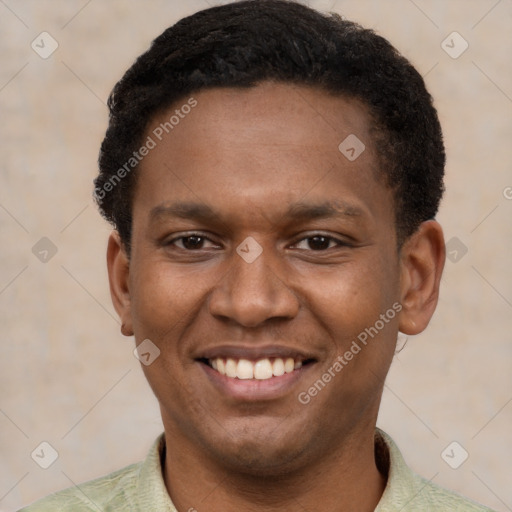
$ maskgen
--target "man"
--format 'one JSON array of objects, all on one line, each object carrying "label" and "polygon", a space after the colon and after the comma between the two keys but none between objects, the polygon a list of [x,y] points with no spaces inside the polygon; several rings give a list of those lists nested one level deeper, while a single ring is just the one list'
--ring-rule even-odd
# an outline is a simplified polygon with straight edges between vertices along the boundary
[{"label": "man", "polygon": [[111,293],[125,336],[134,335],[145,374],[159,402],[165,431],[145,461],[89,483],[57,493],[25,509],[29,511],[296,511],[489,510],[418,477],[408,469],[392,439],[375,427],[383,386],[393,357],[399,332],[412,336],[425,330],[436,307],[445,256],[442,228],[434,219],[442,195],[445,154],[437,114],[420,75],[388,42],[371,31],[335,16],[323,15],[297,3],[279,0],[237,2],[197,13],[165,31],[125,74],[110,96],[110,124],[101,149],[95,192],[102,214],[116,227],[109,240],[107,256]]}]

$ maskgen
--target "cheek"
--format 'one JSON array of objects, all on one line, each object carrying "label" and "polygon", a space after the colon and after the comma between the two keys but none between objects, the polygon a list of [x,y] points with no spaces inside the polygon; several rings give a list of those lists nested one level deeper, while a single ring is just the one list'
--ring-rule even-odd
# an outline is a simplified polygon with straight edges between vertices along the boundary
[{"label": "cheek", "polygon": [[327,275],[322,279],[314,278],[315,286],[308,292],[313,313],[324,320],[325,325],[331,326],[337,331],[345,332],[345,337],[349,335],[355,335],[369,325],[373,325],[380,315],[393,305],[395,296],[398,297],[398,292],[393,285],[394,278],[390,275],[389,268],[381,268],[378,262],[373,261],[363,266],[353,262],[350,267],[343,271],[333,275]]},{"label": "cheek", "polygon": [[194,396],[191,383],[187,380],[186,375],[192,363],[187,352],[190,347],[182,341],[190,330],[194,328],[199,310],[203,307],[211,275],[207,272],[189,272],[157,257],[146,256],[143,264],[133,266],[135,270],[132,285],[132,315],[135,337],[138,344],[147,338],[161,350],[158,356],[149,366],[142,365],[142,369],[153,391],[161,403],[178,404],[181,409],[193,407],[189,397]]},{"label": "cheek", "polygon": [[341,411],[345,415],[362,415],[370,408],[375,407],[380,398],[380,391],[394,355],[398,315],[394,305],[394,300],[384,273],[379,276],[375,266],[372,271],[348,273],[338,281],[332,278],[319,281],[314,293],[309,293],[311,313],[316,324],[323,326],[327,333],[327,338],[333,345],[327,360],[322,365],[321,375],[317,375],[302,391],[311,397],[311,404],[324,414],[330,414],[335,425]]},{"label": "cheek", "polygon": [[183,269],[171,268],[170,262],[146,258],[143,264],[135,266],[135,277],[133,281],[131,293],[132,298],[132,315],[136,338],[143,336],[158,339],[168,338],[175,331],[182,329],[201,307],[210,284],[211,273],[205,272],[194,274]]},{"label": "cheek", "polygon": [[338,356],[343,357],[343,376],[353,381],[357,381],[373,375],[384,376],[394,354],[398,326],[399,292],[394,267],[380,257],[368,259],[364,264],[354,262],[342,272],[315,280],[316,286],[308,292],[311,315],[315,318],[315,323],[323,325],[332,344],[331,360],[326,362],[328,368],[333,364]]}]

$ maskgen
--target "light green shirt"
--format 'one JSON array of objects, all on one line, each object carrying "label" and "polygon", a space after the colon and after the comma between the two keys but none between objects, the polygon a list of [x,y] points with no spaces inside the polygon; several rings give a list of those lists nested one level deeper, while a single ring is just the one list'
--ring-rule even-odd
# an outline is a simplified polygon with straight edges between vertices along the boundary
[{"label": "light green shirt", "polygon": [[[53,494],[21,510],[20,512],[172,512],[177,512],[167,492],[163,478],[161,462],[165,449],[165,441],[163,433],[154,443],[145,461],[132,465],[101,478]],[[398,448],[389,436],[377,428],[376,433],[376,455],[379,468],[388,468],[388,476],[387,485],[375,512],[437,512],[441,511],[460,512],[492,512],[492,510],[475,503],[422,478],[411,471],[407,466]]]}]

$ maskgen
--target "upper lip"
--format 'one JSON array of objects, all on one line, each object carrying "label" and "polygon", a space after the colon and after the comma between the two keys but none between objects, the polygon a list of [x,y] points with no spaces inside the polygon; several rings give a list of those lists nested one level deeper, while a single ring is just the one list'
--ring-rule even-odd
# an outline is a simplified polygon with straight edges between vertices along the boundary
[{"label": "upper lip", "polygon": [[292,358],[296,361],[316,360],[314,355],[294,348],[278,345],[254,346],[232,345],[223,345],[210,348],[200,352],[196,359],[205,359],[226,358],[256,360],[267,358]]}]

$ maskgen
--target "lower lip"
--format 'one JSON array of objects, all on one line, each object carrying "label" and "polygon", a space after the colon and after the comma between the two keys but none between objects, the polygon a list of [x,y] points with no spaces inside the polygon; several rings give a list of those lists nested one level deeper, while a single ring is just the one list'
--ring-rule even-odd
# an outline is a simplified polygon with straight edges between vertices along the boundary
[{"label": "lower lip", "polygon": [[289,393],[296,384],[309,370],[314,364],[310,363],[290,373],[285,373],[284,375],[263,380],[253,379],[245,379],[231,378],[221,374],[206,364],[199,362],[198,363],[202,368],[206,375],[216,388],[220,390],[222,394],[231,398],[242,401],[257,401],[277,399]]}]

